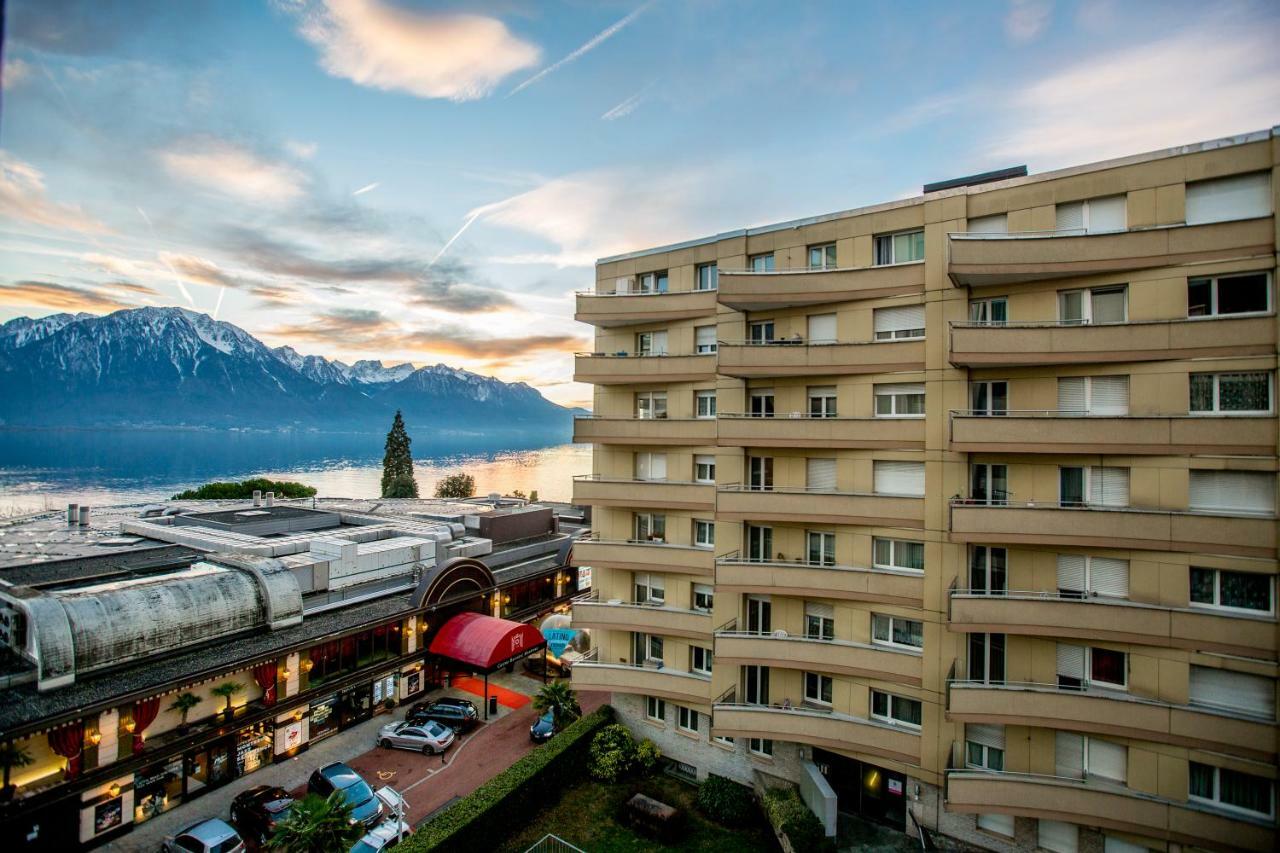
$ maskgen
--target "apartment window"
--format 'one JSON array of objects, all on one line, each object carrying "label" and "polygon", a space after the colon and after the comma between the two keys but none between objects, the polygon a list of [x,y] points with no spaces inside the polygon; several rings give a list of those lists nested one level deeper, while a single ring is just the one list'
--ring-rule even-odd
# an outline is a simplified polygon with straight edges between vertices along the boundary
[{"label": "apartment window", "polygon": [[874,242],[874,265],[888,265],[924,260],[924,233],[922,229],[876,236]]},{"label": "apartment window", "polygon": [[772,559],[772,528],[748,524],[746,530],[747,552],[748,559],[754,561],[768,561]]},{"label": "apartment window", "polygon": [[871,690],[871,716],[882,721],[897,725],[901,725],[913,728],[919,728],[922,723],[922,705],[920,701],[876,690]]},{"label": "apartment window", "polygon": [[1186,183],[1185,220],[1188,225],[1270,216],[1271,208],[1270,172],[1258,172],[1224,178]]},{"label": "apartment window", "polygon": [[705,454],[698,454],[694,456],[694,481],[701,483],[712,483],[715,481],[716,469],[715,455]]},{"label": "apartment window", "polygon": [[923,497],[925,492],[925,466],[923,462],[911,462],[876,460],[873,463],[873,487],[876,494],[915,497]]},{"label": "apartment window", "polygon": [[748,489],[753,490],[773,490],[773,457],[766,457],[750,456],[748,460]]},{"label": "apartment window", "polygon": [[709,354],[716,353],[718,348],[717,339],[717,327],[713,325],[695,327],[695,353],[700,354]]},{"label": "apartment window", "polygon": [[1076,290],[1059,292],[1059,319],[1063,324],[1072,325],[1123,323],[1127,321],[1127,287],[1122,285],[1088,290]]},{"label": "apartment window", "polygon": [[696,583],[692,584],[692,597],[693,609],[708,612],[712,610],[714,601],[714,589],[712,585]]},{"label": "apartment window", "polygon": [[757,345],[772,343],[775,339],[775,324],[773,320],[765,320],[763,321],[755,321],[748,323],[748,343]]},{"label": "apartment window", "polygon": [[665,722],[665,701],[657,697],[648,696],[646,699],[646,717],[651,720]]},{"label": "apartment window", "polygon": [[1070,598],[1082,598],[1090,596],[1099,596],[1126,600],[1129,595],[1129,560],[1076,554],[1057,554],[1057,583],[1059,593]]},{"label": "apartment window", "polygon": [[924,571],[924,543],[915,541],[880,538],[873,538],[873,566],[880,568],[920,571]]},{"label": "apartment window", "polygon": [[971,411],[974,415],[987,416],[1002,416],[1008,413],[1008,382],[1003,380],[970,382],[970,401]]},{"label": "apartment window", "polygon": [[810,417],[821,418],[833,418],[837,416],[837,394],[835,386],[817,386],[808,388],[807,394],[808,404],[808,413]]},{"label": "apartment window", "polygon": [[1007,592],[1007,549],[1002,547],[993,547],[981,545],[973,545],[970,550],[969,565],[970,572],[969,579],[970,592],[985,594],[1001,594]]},{"label": "apartment window", "polygon": [[1246,373],[1191,373],[1189,379],[1189,411],[1193,414],[1235,414],[1242,415],[1269,414],[1273,411],[1272,390],[1272,374],[1268,372],[1250,372]]},{"label": "apartment window", "polygon": [[660,513],[635,513],[633,519],[634,539],[641,542],[665,542],[665,515]]},{"label": "apartment window", "polygon": [[808,315],[807,320],[808,344],[813,345],[829,345],[837,342],[837,315],[833,313]]},{"label": "apartment window", "polygon": [[1056,230],[1060,232],[1089,233],[1124,230],[1126,226],[1126,195],[1111,196],[1058,204],[1056,208]]},{"label": "apartment window", "polygon": [[805,602],[805,635],[806,639],[827,640],[834,640],[834,635],[835,614],[833,605],[816,602]]},{"label": "apartment window", "polygon": [[1002,325],[1008,322],[1008,314],[1007,297],[992,297],[987,299],[971,300],[969,304],[969,320],[973,323],[987,325]]},{"label": "apartment window", "polygon": [[720,745],[731,749],[735,747],[736,742],[734,738],[725,736],[715,735],[717,736],[713,736],[713,741]]},{"label": "apartment window", "polygon": [[635,345],[637,354],[643,356],[666,355],[668,351],[667,347],[668,335],[665,331],[652,331],[635,333]]},{"label": "apartment window", "polygon": [[1271,310],[1271,290],[1268,272],[1188,279],[1188,317],[1225,316],[1254,313],[1264,313]]},{"label": "apartment window", "polygon": [[1233,514],[1260,515],[1273,515],[1275,511],[1275,474],[1268,472],[1201,470],[1191,470],[1190,474],[1189,507],[1192,511],[1219,512]]},{"label": "apartment window", "polygon": [[643,293],[664,293],[668,291],[669,280],[667,271],[660,271],[640,275],[638,279],[638,292]]},{"label": "apartment window", "polygon": [[809,491],[830,492],[837,490],[837,473],[836,460],[832,458],[806,458],[806,487]]},{"label": "apartment window", "polygon": [[704,647],[696,646],[691,646],[691,669],[693,672],[705,675],[710,675],[712,671],[713,659],[713,655],[712,650]]},{"label": "apartment window", "polygon": [[875,417],[925,417],[925,387],[923,383],[895,383],[874,385]]},{"label": "apartment window", "polygon": [[636,418],[641,419],[667,419],[667,395],[665,391],[656,392],[639,392],[635,394],[636,408]]},{"label": "apartment window", "polygon": [[1013,837],[1015,832],[1014,817],[1010,815],[990,813],[992,814],[977,814],[976,819],[976,824],[978,828],[988,832],[1011,838]]},{"label": "apartment window", "polygon": [[692,709],[684,706],[677,706],[677,728],[683,731],[696,734],[698,731],[698,723],[699,713]]},{"label": "apartment window", "polygon": [[808,250],[808,266],[810,270],[836,269],[836,243],[829,243],[820,245],[810,246]]},{"label": "apartment window", "polygon": [[636,572],[633,576],[634,599],[635,603],[662,605],[665,601],[665,578],[662,574],[643,572]]},{"label": "apartment window", "polygon": [[1127,689],[1127,657],[1124,653],[1102,648],[1081,646],[1064,643],[1057,643],[1057,679],[1059,688],[1074,689],[1085,689],[1095,686],[1113,689]]},{"label": "apartment window", "polygon": [[775,269],[775,261],[773,253],[765,253],[750,256],[748,259],[749,271],[757,273],[766,272],[773,272]]},{"label": "apartment window", "polygon": [[663,638],[657,635],[642,633],[633,633],[633,649],[636,665],[643,665],[647,663],[662,663],[664,646]]},{"label": "apartment window", "polygon": [[636,452],[635,457],[635,479],[659,481],[665,480],[667,476],[667,457],[665,453]]},{"label": "apartment window", "polygon": [[1271,575],[1196,567],[1190,567],[1190,601],[1193,606],[1210,607],[1226,610],[1233,610],[1253,614],[1271,614],[1274,610],[1274,579]]},{"label": "apartment window", "polygon": [[1004,771],[1005,735],[1004,726],[999,724],[971,724],[965,724],[966,758],[966,767],[999,771]]},{"label": "apartment window", "polygon": [[968,638],[968,678],[973,681],[991,684],[1003,684],[1005,680],[1006,646],[1006,635],[1002,633],[969,633]]},{"label": "apartment window", "polygon": [[806,531],[806,540],[807,560],[810,565],[831,566],[835,565],[835,534],[830,532]]},{"label": "apartment window", "polygon": [[[760,596],[752,595],[747,597],[747,629],[749,633],[766,634],[771,632],[771,600],[766,596]],[[762,681],[763,686],[767,688],[768,667],[756,667],[760,672],[755,673]],[[761,694],[767,696],[768,690],[763,690]],[[748,667],[748,672],[753,668]]]},{"label": "apartment window", "polygon": [[832,697],[833,679],[829,676],[818,673],[804,672],[804,702],[827,706],[832,705]]},{"label": "apartment window", "polygon": [[1077,853],[1079,849],[1078,828],[1076,824],[1045,819],[1039,819],[1037,829],[1037,844],[1039,848],[1054,853]]},{"label": "apartment window", "polygon": [[872,638],[874,643],[916,649],[923,649],[923,625],[920,621],[882,614],[872,614]]},{"label": "apartment window", "polygon": [[972,234],[1008,234],[1007,213],[1001,213],[967,219],[966,232]]},{"label": "apartment window", "polygon": [[1085,779],[1100,779],[1125,785],[1127,779],[1127,748],[1120,744],[1097,738],[1059,731],[1055,733],[1055,775],[1066,778]]},{"label": "apartment window", "polygon": [[1007,464],[973,463],[970,467],[970,502],[987,505],[1006,505],[1009,499]]},{"label": "apartment window", "polygon": [[1073,507],[1094,506],[1124,507],[1129,505],[1129,468],[1095,466],[1091,467],[1059,466],[1059,501],[1061,505]]},{"label": "apartment window", "polygon": [[1129,376],[1089,376],[1085,377],[1059,377],[1058,382],[1058,414],[1094,416],[1126,416],[1129,412]]},{"label": "apartment window", "polygon": [[715,525],[713,520],[693,519],[693,539],[695,547],[709,548],[714,547],[714,539]]},{"label": "apartment window", "polygon": [[754,389],[750,391],[748,400],[749,406],[748,414],[753,417],[773,417],[775,413],[775,401],[773,389]]},{"label": "apartment window", "polygon": [[700,390],[694,392],[695,410],[695,414],[697,418],[715,418],[717,414],[716,393],[714,390]]},{"label": "apartment window", "polygon": [[695,290],[716,290],[718,287],[718,268],[715,263],[697,265],[695,273]]},{"label": "apartment window", "polygon": [[1194,665],[1190,665],[1189,691],[1189,704],[1241,713],[1274,722],[1276,713],[1275,691],[1276,681],[1272,678],[1212,667]]},{"label": "apartment window", "polygon": [[769,739],[750,738],[748,741],[748,748],[751,753],[759,756],[770,757],[773,755],[773,741]]},{"label": "apartment window", "polygon": [[1193,761],[1189,763],[1189,790],[1190,798],[1212,806],[1271,819],[1275,813],[1274,782],[1265,778],[1225,768],[1217,767]]},{"label": "apartment window", "polygon": [[874,335],[876,340],[890,340],[923,339],[925,335],[925,306],[922,304],[874,309],[873,314]]}]

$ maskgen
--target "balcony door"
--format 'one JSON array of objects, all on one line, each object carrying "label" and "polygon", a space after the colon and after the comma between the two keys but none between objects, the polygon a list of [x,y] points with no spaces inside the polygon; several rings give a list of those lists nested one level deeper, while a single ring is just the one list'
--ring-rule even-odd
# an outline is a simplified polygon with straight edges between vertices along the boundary
[{"label": "balcony door", "polygon": [[1062,506],[1079,507],[1091,505],[1098,506],[1124,507],[1129,505],[1129,468],[1107,467],[1060,466],[1060,477],[1059,501]]},{"label": "balcony door", "polygon": [[977,503],[992,505],[1002,505],[1007,503],[1009,498],[1007,475],[1007,466],[1003,464],[976,463],[971,465],[970,494],[971,500]]},{"label": "balcony door", "polygon": [[747,629],[750,633],[771,633],[771,602],[767,597],[749,596],[747,600]]},{"label": "balcony door", "polygon": [[1005,680],[1006,635],[1002,633],[970,633],[969,637],[968,660],[968,680],[992,684],[1003,684]]},{"label": "balcony door", "polygon": [[771,490],[773,486],[773,457],[759,457],[751,456],[748,461],[748,487],[752,490]]},{"label": "balcony door", "polygon": [[761,705],[769,705],[769,666],[747,665],[743,668],[744,686],[744,696],[746,704]]},{"label": "balcony door", "polygon": [[667,415],[667,393],[663,392],[642,392],[636,394],[636,419],[665,419]]},{"label": "balcony door", "polygon": [[753,561],[768,561],[772,559],[772,528],[748,524],[746,529],[747,559]]},{"label": "balcony door", "polygon": [[766,344],[774,341],[775,328],[773,320],[759,321],[749,323],[748,328],[748,342],[751,344]]},{"label": "balcony door", "polygon": [[658,513],[635,513],[634,518],[634,540],[641,542],[665,542],[665,515]]},{"label": "balcony door", "polygon": [[971,410],[974,415],[989,416],[1002,416],[1008,414],[1008,381],[981,381],[970,383]]},{"label": "balcony door", "polygon": [[981,594],[1002,594],[1007,592],[1007,549],[1000,547],[976,545],[971,546],[969,588],[971,592]]},{"label": "balcony door", "polygon": [[772,389],[759,389],[750,392],[749,401],[749,415],[753,417],[773,417],[775,412],[774,393]]}]

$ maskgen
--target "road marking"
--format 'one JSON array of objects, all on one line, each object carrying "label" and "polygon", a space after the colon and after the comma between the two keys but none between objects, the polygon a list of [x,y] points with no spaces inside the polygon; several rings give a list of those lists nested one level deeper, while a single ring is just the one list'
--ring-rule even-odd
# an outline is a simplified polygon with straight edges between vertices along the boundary
[{"label": "road marking", "polygon": [[458,746],[453,754],[453,758],[444,767],[433,769],[427,769],[427,776],[413,783],[402,790],[401,795],[406,794],[433,776],[446,770],[453,766],[464,747],[486,729],[479,729],[464,739]]}]

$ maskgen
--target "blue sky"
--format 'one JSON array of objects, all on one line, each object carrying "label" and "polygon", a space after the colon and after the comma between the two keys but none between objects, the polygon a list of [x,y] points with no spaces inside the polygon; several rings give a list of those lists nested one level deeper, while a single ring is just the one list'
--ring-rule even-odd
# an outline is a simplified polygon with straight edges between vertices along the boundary
[{"label": "blue sky", "polygon": [[408,0],[133,0],[9,0],[0,125],[0,318],[150,305],[185,305],[236,323],[271,343],[338,358],[447,363],[533,384],[561,403],[584,403],[590,389],[570,382],[573,350],[583,348],[592,331],[573,322],[573,292],[591,286],[596,257],[727,230],[919,194],[921,183],[1023,162],[1034,172],[1280,124],[1280,6],[1272,2],[833,2],[412,2]]}]

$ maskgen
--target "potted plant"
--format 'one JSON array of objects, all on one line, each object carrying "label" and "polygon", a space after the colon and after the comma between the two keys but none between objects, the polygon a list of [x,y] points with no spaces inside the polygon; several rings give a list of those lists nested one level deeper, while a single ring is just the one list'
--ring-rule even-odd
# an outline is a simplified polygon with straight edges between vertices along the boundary
[{"label": "potted plant", "polygon": [[222,713],[226,719],[230,719],[232,715],[232,706],[231,708],[232,697],[243,689],[244,685],[238,682],[229,681],[221,684],[212,689],[210,693],[224,698],[226,703]]},{"label": "potted plant", "polygon": [[35,761],[25,747],[18,745],[11,741],[6,741],[0,748],[0,766],[3,770],[3,787],[0,791],[0,801],[7,801],[11,800],[16,790],[16,786],[12,786],[10,782],[11,770],[31,765]]},{"label": "potted plant", "polygon": [[189,692],[182,692],[176,696],[174,700],[169,706],[169,710],[179,712],[181,716],[180,723],[178,728],[181,733],[185,733],[188,729],[188,712],[202,701],[198,696]]}]

